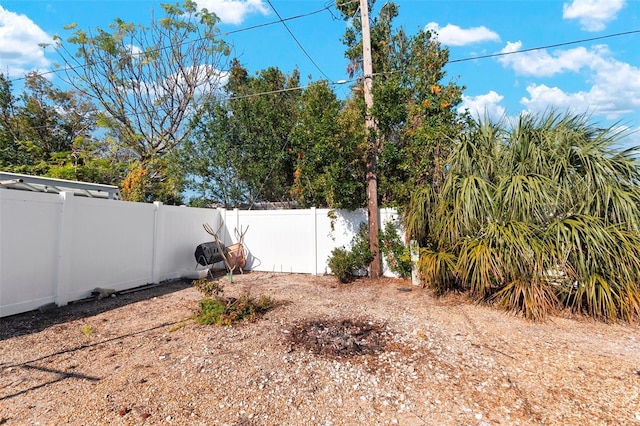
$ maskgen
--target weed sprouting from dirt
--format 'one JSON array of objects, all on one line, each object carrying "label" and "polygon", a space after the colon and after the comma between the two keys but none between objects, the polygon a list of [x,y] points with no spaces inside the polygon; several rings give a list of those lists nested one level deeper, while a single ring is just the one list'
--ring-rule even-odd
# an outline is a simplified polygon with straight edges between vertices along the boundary
[{"label": "weed sprouting from dirt", "polygon": [[361,355],[368,355],[383,350],[390,340],[390,334],[387,330],[385,325],[363,320],[344,319],[340,320],[322,320],[316,319],[295,325],[289,333],[290,339],[293,344],[304,348],[318,355],[323,355],[331,357],[351,357]]},{"label": "weed sprouting from dirt", "polygon": [[86,324],[83,324],[81,328],[82,333],[86,336],[88,337],[92,335],[94,331],[92,327]]}]

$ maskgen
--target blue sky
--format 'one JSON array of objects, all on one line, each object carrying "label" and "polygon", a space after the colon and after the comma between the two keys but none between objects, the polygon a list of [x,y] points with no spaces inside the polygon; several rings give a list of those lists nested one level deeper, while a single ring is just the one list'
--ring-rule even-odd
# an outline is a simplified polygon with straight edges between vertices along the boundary
[{"label": "blue sky", "polygon": [[[536,113],[550,109],[590,114],[593,121],[601,125],[619,124],[638,132],[627,139],[627,143],[640,145],[640,6],[640,0],[542,0],[528,1],[506,0],[397,0],[400,15],[395,22],[411,34],[425,28],[435,30],[442,45],[449,46],[451,63],[446,66],[447,77],[466,87],[463,106],[475,113],[489,112],[493,117],[514,116],[523,111]],[[303,85],[310,80],[327,79],[336,82],[346,79],[344,48],[340,41],[346,25],[333,8],[286,22],[289,28],[318,67],[313,64],[276,16],[287,18],[321,10],[332,1],[299,0],[199,0],[198,4],[219,15],[222,35],[233,47],[233,52],[251,72],[275,65],[288,74],[296,67],[301,71]],[[150,23],[152,9],[159,16],[161,1],[127,0],[0,0],[0,71],[15,78],[30,70],[51,70],[59,59],[53,49],[43,50],[37,44],[50,41],[54,35],[66,36],[62,26],[75,22],[82,29],[105,27],[117,17],[136,23]],[[537,50],[483,59],[479,56],[533,49]],[[348,85],[336,84],[335,89],[341,97],[349,92]],[[594,38],[600,39],[553,47],[548,46]],[[244,31],[236,31],[265,23],[274,24]],[[636,31],[630,34],[604,38],[599,37]],[[384,2],[378,0],[373,16]],[[56,82],[55,73],[49,76]]]}]

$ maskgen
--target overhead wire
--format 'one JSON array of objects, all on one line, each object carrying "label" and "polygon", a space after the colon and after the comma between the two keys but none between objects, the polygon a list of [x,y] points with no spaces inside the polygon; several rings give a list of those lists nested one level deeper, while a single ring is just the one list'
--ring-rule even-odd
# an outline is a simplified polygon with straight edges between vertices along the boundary
[{"label": "overhead wire", "polygon": [[[631,30],[629,31],[621,32],[595,37],[576,40],[552,44],[518,50],[507,52],[500,52],[491,54],[448,60],[445,65],[447,64],[458,63],[504,56],[521,54],[523,53],[559,47],[570,45],[586,43],[592,41],[623,36],[627,35],[640,34],[640,30]],[[380,75],[389,75],[403,72],[403,69],[389,70],[391,71],[375,72],[372,74],[373,76]]]},{"label": "overhead wire", "polygon": [[321,74],[326,77],[328,81],[333,81],[319,66],[316,62],[302,45],[286,23],[278,12],[273,5],[270,0],[267,0],[267,2],[281,22],[287,31],[305,55]]},{"label": "overhead wire", "polygon": [[[329,85],[339,85],[358,81],[360,79],[356,78],[346,80],[334,81],[325,74],[300,43],[288,27],[285,22],[306,17],[329,10],[333,7],[332,3],[327,3],[324,8],[286,18],[282,18],[272,4],[270,0],[266,0],[279,18],[278,20],[223,33],[226,35],[282,23],[301,49],[318,70],[327,78]],[[447,61],[447,64],[457,63],[475,60],[519,54],[533,51],[584,43],[610,38],[636,34],[640,33],[640,30],[632,30],[622,32],[558,43],[523,49],[510,52],[500,52],[492,54],[455,59]],[[247,98],[298,90],[303,90],[309,87],[309,85],[295,87],[235,96],[223,97],[222,100],[231,100]],[[67,67],[49,71],[38,73],[39,76],[86,67],[86,63],[72,67]],[[372,75],[384,75],[402,72],[402,68],[385,72],[375,73]],[[26,79],[26,76],[8,80],[11,82]],[[341,4],[347,4],[356,2],[359,0],[351,0]],[[196,40],[189,40],[181,44],[196,42]],[[164,46],[156,50],[171,48],[171,46]]]},{"label": "overhead wire", "polygon": [[[221,34],[225,36],[251,30],[282,23],[286,26],[285,22],[303,18],[324,12],[332,8],[332,4],[328,2],[323,8],[309,12],[293,16],[287,18],[283,18],[274,10],[278,16],[278,20],[255,25],[235,30],[221,32]],[[52,74],[74,70],[87,67],[87,64],[79,64],[79,65],[63,67],[57,69],[39,72],[36,73],[40,76],[44,76]],[[204,38],[196,38],[198,39],[187,40],[177,45],[162,46],[150,51],[151,53],[155,53],[169,49],[204,40]],[[21,77],[17,77],[7,80],[11,82],[24,80],[28,77],[25,76]],[[358,0],[352,0],[341,4],[348,4]]]},{"label": "overhead wire", "polygon": [[[457,63],[489,58],[505,56],[570,45],[640,33],[640,30],[632,30],[593,37],[523,49],[510,52],[503,52],[457,59],[447,61],[447,64]],[[331,82],[336,83],[326,75],[308,53],[302,46],[286,24],[286,21],[294,20],[310,16],[330,10],[333,6],[333,2],[326,3],[324,7],[320,9],[286,18],[282,18],[269,0],[267,0],[269,4],[279,18],[277,21],[273,21],[222,33],[226,35],[247,31],[259,28],[282,23],[301,49],[318,70]],[[89,66],[86,64],[80,64],[78,65],[40,72],[36,72],[39,76],[43,76],[61,72],[71,71]],[[402,72],[402,69],[376,73],[372,75],[381,75]],[[6,79],[10,82],[25,80],[27,76]],[[203,40],[203,37],[198,39],[188,40],[179,45],[192,43]],[[172,45],[170,46],[163,46],[154,50],[157,52],[175,47]],[[357,2],[359,0],[350,0],[338,5],[343,5]]]},{"label": "overhead wire", "polygon": [[578,44],[610,38],[640,33],[640,30],[632,30],[630,31],[620,32],[601,36],[553,44],[519,50],[511,52],[501,52],[497,53],[451,60],[446,63],[457,63],[479,59],[483,59],[504,56],[514,54],[524,53],[533,51]]}]

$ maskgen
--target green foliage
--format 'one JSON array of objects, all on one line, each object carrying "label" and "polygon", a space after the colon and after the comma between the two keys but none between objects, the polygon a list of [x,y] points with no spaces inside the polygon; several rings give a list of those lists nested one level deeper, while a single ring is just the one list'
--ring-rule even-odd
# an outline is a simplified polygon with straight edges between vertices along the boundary
[{"label": "green foliage", "polygon": [[[286,75],[276,68],[268,68],[253,75],[235,59],[231,63],[227,88],[228,102],[213,102],[193,123],[194,132],[182,153],[182,162],[191,172],[189,187],[202,199],[230,207],[262,201],[295,200],[301,206],[355,209],[366,205],[366,160],[368,147],[361,79],[353,87],[352,97],[341,103],[327,82],[319,81],[300,91],[298,71]],[[416,36],[408,36],[403,29],[394,27],[394,20],[398,15],[398,6],[387,1],[381,8],[371,27],[373,60],[376,73],[373,83],[374,106],[372,112],[378,131],[378,194],[383,205],[405,206],[415,188],[426,184],[441,185],[444,160],[448,154],[453,137],[463,128],[465,123],[455,110],[461,101],[462,88],[445,80],[444,66],[448,60],[448,53],[429,32],[420,31]],[[343,38],[347,49],[345,55],[351,62],[348,72],[353,76],[361,72],[359,62],[362,54],[359,19],[351,19],[358,10],[351,4],[336,5],[350,23]]]},{"label": "green foliage", "polygon": [[[237,60],[233,60],[226,89],[230,99],[224,103],[212,101],[207,104],[201,114],[192,121],[193,135],[181,152],[180,160],[186,170],[190,170],[189,187],[197,191],[202,197],[228,206],[249,205],[261,201],[289,201],[294,178],[294,164],[296,156],[293,152],[290,136],[298,114],[299,74],[297,70],[288,75],[274,67],[259,72],[257,76],[251,78],[247,71]],[[259,96],[255,93],[269,93]]]},{"label": "green foliage", "polygon": [[454,254],[446,251],[434,251],[429,249],[421,248],[418,266],[422,279],[426,281],[427,285],[441,294],[449,290],[453,290],[456,283],[455,279],[456,275],[456,258]]},{"label": "green foliage", "polygon": [[332,273],[343,283],[351,282],[361,274],[369,265],[374,258],[369,247],[368,226],[363,223],[360,227],[358,232],[354,237],[351,243],[351,248],[347,249],[344,247],[333,249],[328,260],[328,265],[331,269]]},{"label": "green foliage", "polygon": [[640,168],[633,149],[619,150],[613,148],[623,136],[615,128],[601,129],[590,124],[585,116],[560,115],[550,112],[542,116],[523,115],[510,127],[504,122],[479,121],[458,137],[445,167],[447,174],[440,188],[428,186],[414,194],[405,218],[409,237],[418,239],[423,248],[419,264],[422,276],[428,285],[438,290],[465,289],[475,298],[486,300],[538,321],[557,309],[565,308],[605,320],[630,320],[640,315],[640,229],[638,225],[640,193],[637,183],[640,179]]},{"label": "green foliage", "polygon": [[338,278],[340,282],[345,283],[353,281],[355,272],[359,270],[362,265],[356,264],[351,256],[349,251],[343,247],[339,248],[334,248],[328,260],[328,265],[334,275]]},{"label": "green foliage", "polygon": [[303,91],[299,104],[298,120],[292,131],[291,138],[293,151],[296,155],[293,185],[291,191],[292,198],[304,207],[316,206],[321,207],[354,209],[364,205],[364,158],[365,154],[363,145],[364,135],[361,128],[356,122],[360,120],[360,115],[354,114],[353,101],[343,106],[326,82],[319,82],[311,85]]},{"label": "green foliage", "polygon": [[0,170],[65,179],[107,184],[119,184],[127,168],[109,150],[106,141],[97,139],[92,132],[96,129],[96,119],[95,106],[85,101],[83,96],[75,91],[65,91],[55,88],[49,80],[35,73],[31,73],[26,76],[23,92],[18,96],[12,94],[10,82],[0,73]]},{"label": "green foliage", "polygon": [[204,109],[201,114],[192,120],[193,131],[189,138],[180,146],[178,153],[178,162],[187,173],[186,178],[186,188],[196,193],[196,197],[190,201],[191,205],[200,205],[205,206],[210,203],[220,204],[226,208],[236,207],[243,204],[248,204],[249,187],[240,179],[237,169],[242,165],[241,149],[236,143],[233,115],[225,104],[213,100]]},{"label": "green foliage", "polygon": [[385,258],[390,270],[403,278],[407,278],[411,276],[412,266],[410,250],[403,242],[396,229],[396,224],[392,221],[388,221],[380,232],[379,235],[380,248]]},{"label": "green foliage", "polygon": [[267,296],[262,295],[257,299],[247,294],[243,295],[239,298],[228,298],[223,296],[224,286],[220,281],[215,280],[211,281],[205,278],[192,281],[194,286],[206,296],[199,303],[199,311],[195,316],[196,321],[202,324],[212,324],[220,326],[229,326],[242,321],[246,321],[253,322],[278,304],[275,300]]},{"label": "green foliage", "polygon": [[[460,104],[463,88],[452,81],[446,82],[444,68],[450,54],[429,31],[419,31],[415,36],[408,36],[403,28],[394,28],[394,19],[399,15],[400,7],[392,2],[384,2],[371,24],[371,44],[373,68],[376,72],[373,82],[374,105],[371,112],[376,124],[377,132],[375,136],[378,143],[378,194],[382,204],[404,207],[408,204],[415,189],[427,185],[438,187],[442,184],[444,164],[456,135],[466,127],[466,117],[458,115],[456,107]],[[355,12],[353,5],[336,5],[350,23],[342,40],[347,47],[345,55],[351,62],[349,71],[354,74],[359,73],[362,53],[361,25],[358,19],[352,19]],[[376,1],[370,1],[373,16]],[[358,82],[354,88],[360,91],[362,82]],[[364,118],[364,105],[360,103],[361,113]]]},{"label": "green foliage", "polygon": [[267,296],[261,296],[257,299],[248,295],[244,295],[237,299],[232,298],[224,299],[219,297],[213,298],[205,298],[199,302],[200,311],[196,316],[196,320],[202,324],[214,324],[220,326],[229,326],[242,321],[247,321],[251,322],[255,321],[275,306],[275,301],[271,298]]}]

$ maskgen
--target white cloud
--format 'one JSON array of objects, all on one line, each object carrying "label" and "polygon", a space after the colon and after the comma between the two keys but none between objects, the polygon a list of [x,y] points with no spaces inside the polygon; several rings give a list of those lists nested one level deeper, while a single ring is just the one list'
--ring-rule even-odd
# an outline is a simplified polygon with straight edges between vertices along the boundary
[{"label": "white cloud", "polygon": [[213,12],[219,17],[222,23],[238,25],[242,23],[247,15],[254,13],[259,13],[265,16],[269,14],[269,7],[261,0],[197,0],[197,3],[200,8],[206,8],[208,11]]},{"label": "white cloud", "polygon": [[594,77],[595,84],[588,90],[571,93],[566,92],[557,87],[549,87],[544,84],[532,84],[527,87],[528,97],[523,97],[520,102],[531,112],[541,112],[550,108],[575,113],[588,113],[603,116],[609,120],[620,119],[623,115],[633,113],[640,108],[640,69],[620,62],[615,61],[608,64],[596,73]]},{"label": "white cloud", "polygon": [[452,24],[448,24],[444,27],[440,28],[438,23],[430,22],[425,27],[425,31],[432,31],[437,33],[437,37],[440,42],[446,45],[453,46],[459,46],[488,41],[500,41],[499,35],[483,26],[464,29]]},{"label": "white cloud", "polygon": [[494,91],[490,91],[489,93],[476,96],[469,96],[463,95],[461,104],[458,108],[458,112],[463,112],[467,109],[473,118],[484,118],[486,114],[494,121],[500,120],[505,114],[505,108],[498,104],[505,98]]},{"label": "white cloud", "polygon": [[[604,46],[595,46],[591,51],[583,47],[579,47],[567,50],[558,50],[552,55],[543,49],[502,56],[498,60],[503,66],[512,68],[517,74],[541,77],[548,77],[568,71],[573,72],[577,72],[584,67],[592,66],[594,62],[602,62],[602,57],[609,54],[608,49]],[[523,44],[519,41],[517,42],[507,42],[507,44],[501,51],[501,53],[511,53],[519,51]]]},{"label": "white cloud", "polygon": [[[572,93],[566,92],[558,87],[550,87],[545,84],[530,84],[527,88],[530,97],[525,97],[520,101],[530,111],[540,112],[550,108],[577,113],[587,112],[603,116],[609,119],[616,119],[640,109],[640,68],[613,58],[607,46],[599,45],[589,49],[582,47],[556,51],[551,55],[544,49],[501,57],[498,61],[507,67],[511,67],[517,74],[538,77],[558,76],[563,73],[583,73],[587,77],[581,76],[591,87],[585,90]],[[508,43],[502,52],[512,52],[521,48],[521,42]]]},{"label": "white cloud", "polygon": [[11,76],[22,76],[27,72],[33,70],[44,70],[49,67],[50,61],[44,56],[44,49],[38,45],[42,43],[53,44],[53,38],[47,34],[30,19],[26,16],[9,11],[0,6],[0,63],[2,67],[0,72],[7,73]]},{"label": "white cloud", "polygon": [[625,0],[573,0],[572,3],[563,3],[563,19],[577,19],[581,24],[583,29],[591,32],[600,31],[604,29],[607,23],[615,19],[618,13],[625,5]]}]

